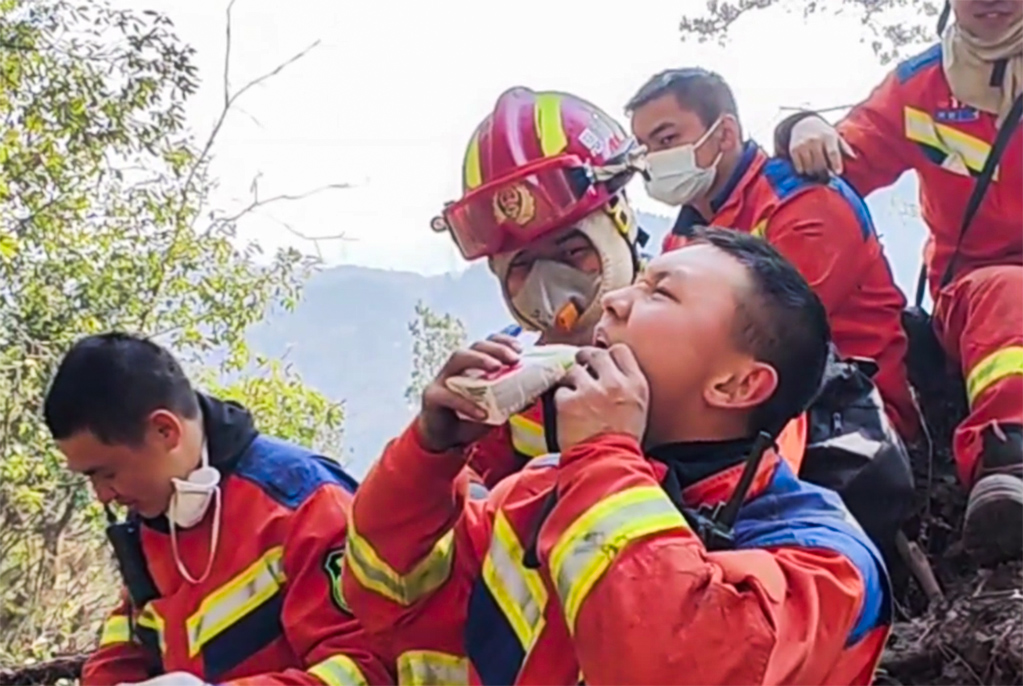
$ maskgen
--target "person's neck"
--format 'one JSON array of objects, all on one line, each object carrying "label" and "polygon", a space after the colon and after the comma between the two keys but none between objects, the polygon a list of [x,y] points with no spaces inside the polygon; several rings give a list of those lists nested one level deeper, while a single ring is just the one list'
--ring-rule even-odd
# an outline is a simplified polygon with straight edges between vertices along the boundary
[{"label": "person's neck", "polygon": [[205,434],[200,415],[199,419],[184,422],[185,434],[183,438],[186,447],[185,474],[179,478],[187,479],[189,474],[202,467],[202,458],[205,445]]},{"label": "person's neck", "polygon": [[742,148],[724,154],[718,164],[714,182],[710,188],[704,195],[690,203],[706,219],[710,221],[716,213],[711,203],[728,183],[736,169],[742,156]]},{"label": "person's neck", "polygon": [[691,412],[675,414],[675,418],[685,417],[685,421],[674,421],[660,430],[653,430],[648,432],[647,447],[651,448],[680,443],[716,442],[746,439],[749,435],[746,416],[737,417],[733,411],[727,413],[712,411],[705,412]]}]

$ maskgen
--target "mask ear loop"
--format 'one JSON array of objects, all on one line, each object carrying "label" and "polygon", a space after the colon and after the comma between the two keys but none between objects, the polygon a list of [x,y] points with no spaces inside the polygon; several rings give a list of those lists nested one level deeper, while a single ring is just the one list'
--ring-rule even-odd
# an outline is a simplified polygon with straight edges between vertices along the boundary
[{"label": "mask ear loop", "polygon": [[[210,575],[218,548],[222,505],[221,489],[218,484],[214,489],[214,511],[208,560],[203,574],[197,579],[191,575],[180,556],[176,532],[174,517],[168,515],[172,553],[174,560],[179,572],[190,584],[197,585],[203,583]],[[204,440],[202,451],[202,458],[201,463],[203,467],[208,467],[208,450]]]},{"label": "mask ear loop", "polygon": [[189,582],[194,585],[202,584],[210,575],[218,548],[221,513],[221,488],[217,486],[214,493],[214,516],[212,527],[209,556],[203,574],[197,579],[191,575],[180,556],[176,533],[176,528],[173,517],[168,517],[173,558],[180,574]]}]

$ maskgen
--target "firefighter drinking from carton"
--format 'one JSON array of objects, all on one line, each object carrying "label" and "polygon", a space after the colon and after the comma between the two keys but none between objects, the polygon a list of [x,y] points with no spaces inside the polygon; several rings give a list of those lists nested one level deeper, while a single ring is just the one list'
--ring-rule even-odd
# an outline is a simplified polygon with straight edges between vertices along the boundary
[{"label": "firefighter drinking from carton", "polygon": [[[888,632],[892,599],[879,553],[833,492],[798,480],[759,430],[775,431],[803,410],[818,390],[828,354],[828,323],[822,305],[798,273],[764,241],[732,230],[697,230],[686,247],[654,259],[635,284],[604,294],[594,347],[584,347],[555,398],[560,453],[535,460],[503,481],[484,499],[471,498],[466,467],[469,445],[489,428],[459,417],[483,418],[480,407],[451,391],[446,381],[472,370],[495,371],[520,359],[507,339],[497,337],[453,354],[424,394],[421,413],[399,438],[391,442],[354,497],[343,575],[345,598],[370,631],[388,631],[399,657],[400,683],[567,684],[870,684]],[[733,518],[714,508],[728,501]]]},{"label": "firefighter drinking from carton", "polygon": [[388,668],[367,647],[365,632],[344,604],[339,585],[348,505],[356,484],[334,461],[257,432],[251,414],[241,406],[196,393],[172,355],[152,342],[122,333],[86,337],[75,344],[61,362],[44,401],[45,421],[71,470],[89,477],[101,503],[127,506],[129,519],[108,528],[124,582],[123,600],[104,624],[99,646],[84,664],[82,685],[144,684],[148,686],[263,685],[353,686],[394,683]]},{"label": "firefighter drinking from carton", "polygon": [[[434,222],[435,229],[449,232],[466,260],[486,258],[499,281],[511,314],[525,329],[540,333],[539,344],[590,344],[594,325],[600,315],[600,297],[606,292],[632,283],[639,270],[638,244],[641,234],[622,189],[631,176],[629,139],[619,124],[591,103],[570,94],[533,91],[522,87],[507,90],[471,136],[463,164],[463,198],[447,207]],[[489,488],[520,467],[529,459],[556,449],[555,437],[545,430],[545,404],[540,402],[511,417],[508,424],[482,439],[474,448],[471,463]]]},{"label": "firefighter drinking from carton", "polygon": [[925,257],[930,293],[934,301],[934,326],[941,346],[965,381],[969,412],[954,434],[953,449],[960,479],[970,491],[964,526],[964,544],[980,563],[992,563],[1020,557],[1023,547],[1023,239],[1023,136],[1018,125],[1023,104],[1023,3],[1018,0],[954,0],[948,5],[956,21],[943,29],[940,42],[896,67],[865,101],[854,107],[836,128],[811,113],[799,113],[780,125],[776,135],[777,152],[790,155],[797,170],[808,173],[836,172],[864,196],[894,183],[905,171],[914,170],[919,178],[921,214],[930,232]]}]

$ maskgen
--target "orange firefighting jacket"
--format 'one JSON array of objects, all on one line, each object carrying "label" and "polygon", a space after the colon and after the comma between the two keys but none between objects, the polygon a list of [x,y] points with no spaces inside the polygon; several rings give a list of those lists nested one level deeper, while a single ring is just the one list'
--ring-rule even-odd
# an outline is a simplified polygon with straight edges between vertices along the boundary
[{"label": "orange firefighting jacket", "polygon": [[[356,483],[334,462],[287,443],[255,433],[247,410],[201,397],[211,464],[222,472],[221,535],[212,572],[203,583],[193,585],[183,579],[174,562],[165,518],[142,521],[141,544],[145,562],[160,597],[137,609],[123,601],[104,625],[98,650],[87,660],[81,679],[83,686],[137,682],[165,672],[187,671],[215,684],[248,685],[300,684],[337,686],[394,683],[383,663],[367,649],[363,629],[345,607],[339,586],[348,506]],[[214,508],[212,504],[201,524],[177,532],[180,556],[193,575],[201,574],[207,560]]]},{"label": "orange firefighting jacket", "polygon": [[[522,472],[501,482],[487,500],[467,500],[468,474],[461,451],[433,455],[423,450],[414,425],[391,444],[361,486],[354,500],[343,576],[346,601],[371,631],[388,629],[398,656],[399,683],[470,683],[707,684],[870,684],[889,630],[890,594],[880,555],[832,492],[799,481],[774,453],[766,457],[735,526],[736,550],[709,553],[660,484],[668,468],[661,462],[645,459],[635,439],[605,434],[558,455],[532,460]],[[732,466],[707,475],[681,492],[688,506],[721,502],[731,495],[743,465]]]},{"label": "orange firefighting jacket", "polygon": [[825,185],[797,177],[788,159],[770,158],[754,143],[747,143],[739,164],[731,178],[711,204],[715,215],[704,219],[692,206],[684,206],[671,233],[664,240],[664,249],[669,251],[685,241],[693,226],[709,223],[758,235],[766,239],[799,270],[821,300],[827,311],[835,344],[843,358],[859,357],[875,360],[879,369],[874,379],[897,431],[906,439],[915,437],[919,428],[919,415],[909,387],[904,360],[908,343],[900,321],[905,299],[895,284],[866,205],[849,186],[836,178]]},{"label": "orange firefighting jacket", "polygon": [[[940,43],[897,66],[865,101],[854,107],[837,128],[857,157],[844,160],[843,178],[864,195],[894,183],[905,171],[914,170],[919,176],[921,213],[931,232],[926,252],[931,296],[935,298],[938,285],[957,244],[967,201],[997,135],[996,116],[965,105],[953,97],[942,67],[942,51]],[[974,220],[975,226],[967,235],[956,262],[956,275],[982,266],[1023,263],[1023,139],[1023,128],[1017,128],[1012,136]]]}]

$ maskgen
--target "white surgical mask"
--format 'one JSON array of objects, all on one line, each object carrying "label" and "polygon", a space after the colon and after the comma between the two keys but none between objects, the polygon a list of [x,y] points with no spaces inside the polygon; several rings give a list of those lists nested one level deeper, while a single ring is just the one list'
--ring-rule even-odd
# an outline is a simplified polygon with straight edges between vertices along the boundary
[{"label": "white surgical mask", "polygon": [[[201,466],[190,473],[186,479],[173,478],[172,482],[174,490],[167,511],[173,555],[179,571],[185,579],[194,584],[202,583],[210,573],[218,544],[221,508],[220,472],[209,465],[208,449],[204,441],[201,454]],[[209,508],[211,501],[215,504],[214,517],[211,536],[210,552],[205,571],[198,579],[192,576],[179,556],[176,528],[190,528],[201,522]]]},{"label": "white surgical mask", "polygon": [[533,264],[519,292],[511,298],[511,303],[521,316],[532,323],[543,331],[550,331],[558,327],[559,315],[564,315],[568,308],[576,308],[576,318],[591,304],[598,291],[600,283],[600,275],[587,273],[558,261],[540,259]]},{"label": "white surgical mask", "polygon": [[714,183],[717,171],[717,166],[723,154],[719,153],[710,167],[699,167],[696,161],[696,151],[720,125],[721,119],[718,119],[697,142],[646,154],[647,172],[648,176],[645,180],[646,191],[652,198],[673,206],[680,206],[688,203],[706,193]]}]

